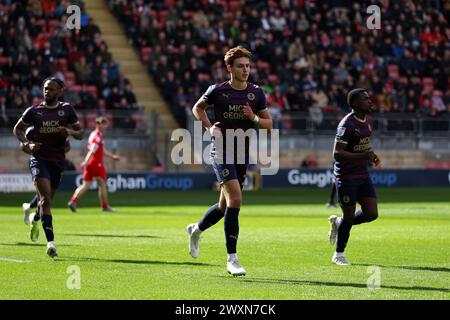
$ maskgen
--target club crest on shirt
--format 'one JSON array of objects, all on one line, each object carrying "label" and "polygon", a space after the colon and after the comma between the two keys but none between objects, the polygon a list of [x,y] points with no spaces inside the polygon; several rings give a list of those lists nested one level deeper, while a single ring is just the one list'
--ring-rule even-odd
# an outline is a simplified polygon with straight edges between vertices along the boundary
[{"label": "club crest on shirt", "polygon": [[33,176],[35,176],[39,175],[40,171],[39,168],[32,168],[32,170],[31,171]]},{"label": "club crest on shirt", "polygon": [[255,94],[253,93],[248,93],[247,96],[248,100],[253,101],[255,98]]},{"label": "club crest on shirt", "polygon": [[58,113],[58,115],[62,117],[63,115],[64,117],[64,113],[65,114],[63,110],[59,110]]},{"label": "club crest on shirt", "polygon": [[223,177],[227,177],[229,174],[229,170],[228,169],[224,169],[223,171],[222,169],[222,173]]},{"label": "club crest on shirt", "polygon": [[344,204],[345,203],[349,203],[350,201],[350,197],[348,196],[344,196],[343,199]]}]

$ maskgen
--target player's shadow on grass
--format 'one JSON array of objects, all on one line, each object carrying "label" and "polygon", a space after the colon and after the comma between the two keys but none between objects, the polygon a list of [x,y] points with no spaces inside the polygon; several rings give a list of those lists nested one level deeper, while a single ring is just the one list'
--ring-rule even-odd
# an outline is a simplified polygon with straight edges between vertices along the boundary
[{"label": "player's shadow on grass", "polygon": [[[276,284],[281,284],[304,285],[323,286],[340,287],[344,287],[363,288],[367,289],[368,287],[366,283],[346,283],[321,281],[299,280],[275,279],[254,278],[246,279],[241,278],[240,281],[245,282],[255,283]],[[386,285],[381,284],[381,289],[411,290],[436,291],[441,292],[450,293],[450,289],[430,287],[412,286],[411,287]],[[225,277],[224,275],[220,277]]]},{"label": "player's shadow on grass", "polygon": [[65,233],[67,234],[62,234],[65,235],[71,236],[88,237],[95,237],[114,238],[155,238],[161,239],[161,237],[149,235],[130,235],[110,234],[83,234],[69,233]]},{"label": "player's shadow on grass", "polygon": [[[45,243],[30,243],[22,242],[18,242],[16,243],[0,243],[0,246],[23,246],[38,247],[45,246]],[[60,244],[58,244],[58,246],[65,247],[69,247],[78,246],[78,245]]]},{"label": "player's shadow on grass", "polygon": [[352,265],[359,266],[376,266],[382,268],[388,268],[405,269],[409,270],[426,271],[448,272],[450,272],[450,268],[441,267],[413,266],[404,266],[388,265],[368,264],[354,264]]},{"label": "player's shadow on grass", "polygon": [[72,257],[62,257],[57,259],[60,261],[69,261],[88,262],[92,261],[93,262],[100,262],[117,263],[134,264],[157,265],[178,265],[199,266],[215,266],[207,263],[191,262],[184,262],[164,261],[160,261],[138,260],[116,259],[104,259],[94,258]]}]

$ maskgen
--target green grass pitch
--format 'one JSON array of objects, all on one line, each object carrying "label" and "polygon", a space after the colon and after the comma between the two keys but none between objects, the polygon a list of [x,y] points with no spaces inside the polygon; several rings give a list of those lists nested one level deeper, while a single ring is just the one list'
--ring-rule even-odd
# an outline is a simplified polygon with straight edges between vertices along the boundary
[{"label": "green grass pitch", "polygon": [[[372,223],[354,226],[346,253],[352,266],[340,267],[330,263],[334,249],[328,242],[328,216],[341,211],[324,207],[329,190],[266,190],[255,192],[245,192],[240,217],[240,235],[238,245],[240,261],[247,271],[247,276],[234,278],[228,275],[225,264],[226,254],[222,220],[202,235],[199,259],[192,259],[188,253],[188,239],[185,226],[200,219],[208,207],[216,202],[218,193],[211,191],[178,191],[122,192],[109,195],[111,204],[119,210],[115,213],[102,213],[98,207],[97,193],[91,191],[80,201],[78,213],[73,215],[65,206],[71,194],[61,192],[57,194],[53,214],[56,245],[60,255],[53,260],[46,255],[45,238],[41,228],[40,240],[33,244],[29,239],[28,226],[24,226],[21,204],[29,200],[32,194],[0,194],[0,299],[201,299],[261,299],[290,300],[315,299],[450,299],[450,189],[383,189],[379,188],[378,193],[380,218]],[[69,289],[71,278],[74,268],[79,268],[80,289]],[[380,288],[368,287],[368,283],[376,286],[379,278]]]}]

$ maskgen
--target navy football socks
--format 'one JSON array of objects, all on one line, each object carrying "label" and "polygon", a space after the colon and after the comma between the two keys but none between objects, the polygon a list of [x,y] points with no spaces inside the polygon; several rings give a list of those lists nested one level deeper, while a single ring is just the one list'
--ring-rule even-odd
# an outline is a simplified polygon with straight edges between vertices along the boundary
[{"label": "navy football socks", "polygon": [[353,222],[353,225],[356,225],[361,224],[367,221],[367,218],[366,220],[362,210],[359,210],[355,212],[355,218]]},{"label": "navy football socks", "polygon": [[224,226],[226,241],[227,254],[234,254],[238,251],[236,249],[237,245],[237,242],[239,231],[238,217],[240,208],[231,208],[227,207],[225,214]]},{"label": "navy football socks", "polygon": [[204,231],[218,222],[224,217],[224,213],[219,209],[219,204],[217,203],[210,207],[202,219],[199,221],[198,226],[201,231]]},{"label": "navy football socks", "polygon": [[46,238],[48,242],[53,241],[54,241],[54,237],[52,221],[52,216],[47,214],[44,214],[42,217],[42,224]]},{"label": "navy football socks", "polygon": [[342,219],[340,224],[338,228],[337,243],[336,248],[336,252],[344,252],[346,246],[350,235],[350,231],[352,227],[353,223],[350,221],[343,219]]},{"label": "navy football socks", "polygon": [[33,222],[34,221],[36,222],[40,220],[40,208],[38,205],[36,208],[35,214],[33,218]]},{"label": "navy football socks", "polygon": [[31,202],[28,204],[30,204],[30,208],[36,208],[38,204],[38,199],[39,201],[38,195],[35,195]]}]

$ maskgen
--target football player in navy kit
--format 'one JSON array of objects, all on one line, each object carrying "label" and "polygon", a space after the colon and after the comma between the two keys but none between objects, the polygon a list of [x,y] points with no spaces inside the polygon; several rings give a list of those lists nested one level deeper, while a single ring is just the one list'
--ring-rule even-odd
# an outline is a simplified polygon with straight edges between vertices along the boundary
[{"label": "football player in navy kit", "polygon": [[[378,216],[376,193],[371,181],[368,170],[370,164],[378,165],[380,161],[378,157],[373,151],[370,145],[370,139],[373,129],[373,121],[368,115],[374,107],[367,91],[362,88],[357,88],[350,91],[347,96],[347,103],[352,108],[352,112],[346,115],[338,125],[334,148],[334,173],[336,180],[337,195],[343,214],[343,218],[333,215],[329,217],[330,225],[329,240],[332,245],[336,244],[336,250],[331,261],[338,265],[350,265],[343,253],[349,238],[351,229],[353,225],[374,221]],[[361,210],[356,210],[356,201],[360,204]]]},{"label": "football player in navy kit", "polygon": [[[199,222],[188,225],[187,230],[189,237],[189,250],[192,257],[197,258],[199,254],[199,241],[201,233],[224,218],[224,226],[227,254],[227,269],[230,274],[237,276],[246,274],[245,269],[240,265],[237,255],[237,243],[239,231],[238,217],[242,200],[242,189],[249,160],[249,145],[246,141],[236,142],[234,137],[227,137],[234,141],[235,145],[245,146],[239,150],[233,148],[234,152],[230,153],[226,142],[228,131],[241,129],[245,131],[256,126],[261,129],[272,130],[272,120],[266,106],[266,99],[263,90],[258,86],[247,81],[250,74],[251,53],[246,48],[239,46],[229,50],[224,57],[226,67],[231,76],[231,80],[210,86],[200,99],[196,103],[193,108],[193,113],[197,120],[201,121],[204,128],[210,132],[213,139],[213,146],[211,150],[211,160],[217,179],[221,186],[219,201],[210,208]],[[212,125],[205,110],[210,106],[214,107],[215,123]],[[244,162],[239,159],[244,154]],[[242,138],[238,136],[237,140]]]},{"label": "football player in navy kit", "polygon": [[[27,109],[15,125],[13,132],[22,145],[24,151],[31,154],[30,163],[30,169],[39,197],[39,215],[35,215],[30,226],[30,237],[32,241],[37,241],[39,234],[38,220],[42,220],[43,229],[47,239],[47,254],[52,258],[58,255],[54,242],[54,236],[51,209],[52,199],[59,185],[64,166],[66,139],[71,136],[80,141],[84,136],[74,109],[69,103],[59,101],[64,89],[64,81],[51,76],[43,81],[43,91],[44,101]],[[34,126],[35,136],[35,141],[31,142],[26,138],[25,129],[30,126]]]}]

